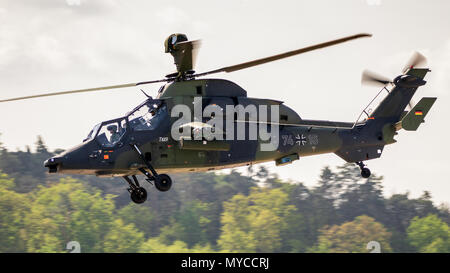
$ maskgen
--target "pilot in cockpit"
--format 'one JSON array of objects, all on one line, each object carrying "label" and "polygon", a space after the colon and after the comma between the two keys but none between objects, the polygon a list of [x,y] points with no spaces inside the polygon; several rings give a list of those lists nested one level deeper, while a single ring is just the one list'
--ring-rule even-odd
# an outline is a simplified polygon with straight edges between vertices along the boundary
[{"label": "pilot in cockpit", "polygon": [[107,129],[110,133],[111,134],[110,139],[110,143],[115,143],[120,140],[120,135],[118,131],[117,133],[117,125],[109,125],[107,128]]}]

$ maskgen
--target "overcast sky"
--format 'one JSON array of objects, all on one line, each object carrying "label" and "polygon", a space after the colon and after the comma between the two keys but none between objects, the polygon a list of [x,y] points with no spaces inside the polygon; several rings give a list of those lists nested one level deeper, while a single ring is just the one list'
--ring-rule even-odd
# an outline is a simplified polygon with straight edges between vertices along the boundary
[{"label": "overcast sky", "polygon": [[[386,147],[381,158],[367,162],[373,173],[383,175],[386,194],[409,192],[415,198],[428,189],[437,202],[450,202],[450,181],[447,169],[450,164],[449,134],[450,48],[450,1],[389,1],[385,0],[321,1],[219,1],[47,0],[0,0],[0,99],[49,92],[158,79],[174,70],[171,55],[164,54],[163,41],[171,33],[179,32],[187,34],[190,39],[203,39],[196,70],[203,71],[250,60],[361,32],[373,33],[373,37],[359,40],[241,71],[216,76],[234,81],[247,90],[249,96],[282,100],[299,113],[302,118],[353,121],[379,89],[374,87],[362,87],[360,83],[361,72],[367,68],[392,78],[399,74],[413,51],[418,50],[427,57],[431,73],[426,76],[427,85],[419,89],[414,98],[417,103],[422,96],[437,96],[438,100],[417,132],[401,131],[397,137],[398,143]],[[127,88],[121,90],[38,99],[0,104],[0,140],[11,150],[22,149],[35,142],[37,135],[42,135],[50,149],[71,147],[81,142],[96,123],[122,115],[145,99],[138,88]],[[265,164],[282,176],[314,186],[323,165],[337,166],[344,161],[333,154],[318,156],[302,158],[289,166],[275,167],[273,163]],[[151,94],[156,94],[158,84],[144,87]]]}]

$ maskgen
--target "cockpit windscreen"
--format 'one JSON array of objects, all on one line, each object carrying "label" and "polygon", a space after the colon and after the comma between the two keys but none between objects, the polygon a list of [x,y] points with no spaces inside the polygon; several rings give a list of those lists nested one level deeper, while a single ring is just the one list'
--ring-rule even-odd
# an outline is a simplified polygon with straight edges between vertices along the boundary
[{"label": "cockpit windscreen", "polygon": [[137,131],[154,130],[158,125],[164,117],[168,116],[167,106],[163,104],[164,105],[160,105],[148,103],[143,105],[128,116],[130,126],[133,130]]}]

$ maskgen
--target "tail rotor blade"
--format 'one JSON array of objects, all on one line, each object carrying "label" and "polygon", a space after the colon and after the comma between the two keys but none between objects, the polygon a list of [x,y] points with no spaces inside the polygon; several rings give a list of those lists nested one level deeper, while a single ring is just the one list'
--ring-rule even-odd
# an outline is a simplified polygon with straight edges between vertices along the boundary
[{"label": "tail rotor blade", "polygon": [[367,85],[384,86],[392,82],[392,80],[386,77],[380,75],[368,70],[364,70],[363,74],[362,72],[361,83]]},{"label": "tail rotor blade", "polygon": [[425,66],[427,62],[427,60],[425,56],[416,51],[413,54],[408,61],[405,66],[403,70],[403,74],[404,73],[409,69],[416,67]]}]

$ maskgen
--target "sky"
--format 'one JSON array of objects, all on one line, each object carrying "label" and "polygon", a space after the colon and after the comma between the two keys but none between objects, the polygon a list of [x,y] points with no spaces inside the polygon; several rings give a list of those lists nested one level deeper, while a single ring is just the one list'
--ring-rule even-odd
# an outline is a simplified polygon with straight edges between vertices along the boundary
[{"label": "sky", "polygon": [[[418,132],[399,131],[396,144],[386,146],[380,159],[367,161],[367,165],[375,174],[384,176],[383,186],[387,195],[409,192],[412,197],[419,197],[424,190],[430,191],[435,201],[450,203],[450,181],[447,169],[450,164],[448,137],[450,133],[447,118],[450,114],[449,92],[450,88],[450,1],[411,1],[363,0],[271,1],[251,0],[229,1],[200,0],[194,1],[102,0],[0,0],[0,99],[50,92],[159,79],[174,71],[172,56],[164,53],[163,41],[172,33],[185,33],[191,40],[202,39],[196,70],[200,72],[251,60],[358,33],[372,33],[373,37],[358,40],[237,72],[218,74],[214,76],[235,82],[248,91],[248,97],[280,99],[306,119],[320,119],[353,122],[380,88],[361,86],[361,73],[366,68],[391,78],[397,76],[414,51],[418,51],[427,57],[431,71],[426,78],[428,84],[420,88],[413,99],[416,103],[423,96],[439,97]],[[0,141],[10,150],[22,149],[34,143],[40,134],[51,149],[61,148],[66,149],[81,142],[94,125],[102,121],[121,116],[145,99],[139,88],[126,88],[94,93],[44,98],[0,104]],[[304,157],[288,166],[276,167],[274,163],[264,164],[283,178],[303,182],[309,186],[314,186],[323,167],[327,165],[334,167],[345,162],[334,154]],[[148,85],[142,89],[154,96],[160,85]]]}]

